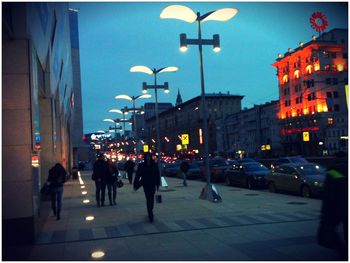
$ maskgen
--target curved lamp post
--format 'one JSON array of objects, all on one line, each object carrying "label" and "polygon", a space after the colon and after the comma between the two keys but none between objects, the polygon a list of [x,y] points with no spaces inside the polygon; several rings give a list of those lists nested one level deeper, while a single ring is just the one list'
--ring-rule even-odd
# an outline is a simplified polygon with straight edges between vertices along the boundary
[{"label": "curved lamp post", "polygon": [[157,68],[150,69],[150,68],[146,66],[142,66],[138,65],[140,66],[134,66],[130,68],[130,72],[136,72],[145,73],[150,75],[154,75],[154,85],[147,85],[146,82],[143,82],[143,93],[147,93],[147,89],[154,89],[155,91],[155,108],[156,122],[157,144],[158,162],[158,166],[160,175],[161,177],[161,159],[160,138],[159,123],[158,102],[158,97],[157,90],[159,89],[163,89],[165,93],[169,93],[168,81],[163,84],[165,85],[157,85],[157,74],[167,72],[174,72],[178,70],[178,68],[173,66],[156,69]]},{"label": "curved lamp post", "polygon": [[151,95],[149,94],[144,94],[136,96],[132,96],[121,94],[123,95],[119,95],[115,96],[115,99],[125,99],[133,102],[133,107],[131,108],[125,108],[129,111],[130,111],[134,112],[133,117],[134,124],[133,128],[135,132],[136,150],[135,154],[136,156],[136,161],[138,158],[138,150],[139,146],[138,139],[137,127],[136,120],[136,112],[141,112],[142,110],[142,108],[137,108],[135,107],[135,103],[137,99],[146,98],[151,98]]},{"label": "curved lamp post", "polygon": [[[220,52],[220,43],[218,34],[213,35],[213,39],[202,39],[201,24],[207,21],[219,21],[224,22],[229,20],[235,16],[238,12],[238,10],[234,8],[225,8],[209,12],[203,15],[199,12],[195,13],[192,9],[182,5],[172,5],[165,8],[160,14],[160,18],[165,19],[178,19],[190,23],[198,22],[198,39],[187,39],[186,34],[180,34],[180,50],[185,53],[188,45],[198,45],[199,50],[200,64],[201,92],[201,108],[203,119],[204,156],[206,180],[206,186],[200,197],[203,199],[207,199],[214,202],[221,201],[221,198],[214,186],[210,184],[210,173],[208,155],[209,148],[208,145],[208,135],[207,112],[205,97],[204,72],[203,65],[202,45],[212,45],[215,52]],[[215,196],[213,193],[214,190]]]}]

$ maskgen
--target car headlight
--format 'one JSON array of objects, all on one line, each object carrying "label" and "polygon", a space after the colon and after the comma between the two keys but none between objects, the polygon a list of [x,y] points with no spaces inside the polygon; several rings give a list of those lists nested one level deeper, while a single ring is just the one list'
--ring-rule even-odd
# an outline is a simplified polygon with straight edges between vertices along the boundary
[{"label": "car headlight", "polygon": [[316,182],[318,181],[314,182],[314,186],[319,187],[323,187],[323,183],[321,182]]}]

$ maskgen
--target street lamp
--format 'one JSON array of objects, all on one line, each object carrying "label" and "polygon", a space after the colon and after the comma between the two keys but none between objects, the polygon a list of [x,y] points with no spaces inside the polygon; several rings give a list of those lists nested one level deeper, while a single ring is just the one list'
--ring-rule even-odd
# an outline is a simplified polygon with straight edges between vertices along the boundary
[{"label": "street lamp", "polygon": [[166,67],[158,69],[153,68],[153,70],[146,66],[142,66],[138,65],[140,66],[134,66],[130,68],[130,72],[138,72],[145,73],[150,75],[154,75],[154,85],[148,85],[144,81],[142,87],[143,93],[147,93],[147,89],[154,89],[155,91],[155,106],[156,124],[157,142],[158,162],[158,166],[160,175],[161,177],[161,159],[160,138],[159,123],[158,102],[158,97],[157,90],[159,89],[163,89],[165,93],[169,93],[169,91],[168,82],[166,82],[162,85],[157,85],[157,74],[159,73],[170,72],[174,72],[178,70],[178,68],[173,66],[169,67]]},{"label": "street lamp", "polygon": [[208,135],[207,112],[205,97],[204,74],[203,64],[202,45],[212,45],[215,52],[220,51],[220,43],[218,34],[213,35],[213,39],[202,39],[201,23],[212,20],[224,22],[229,20],[235,16],[238,12],[238,10],[234,8],[225,8],[209,12],[201,16],[199,12],[195,13],[193,10],[185,6],[179,5],[172,5],[165,8],[160,14],[160,18],[165,19],[178,19],[189,23],[198,22],[198,39],[187,39],[186,34],[180,34],[180,50],[184,52],[187,50],[187,45],[198,45],[199,50],[200,62],[201,93],[201,108],[203,119],[204,154],[204,156],[206,179],[206,186],[200,197],[203,199],[207,199],[214,202],[221,201],[221,198],[213,185],[210,184],[210,175],[208,155]]},{"label": "street lamp", "polygon": [[133,102],[133,108],[128,108],[129,111],[133,111],[134,112],[133,116],[134,124],[133,128],[135,132],[136,147],[136,151],[135,156],[136,154],[136,161],[138,158],[138,149],[139,147],[137,130],[136,117],[136,112],[140,112],[142,115],[142,108],[136,108],[135,106],[135,102],[137,99],[146,98],[151,98],[151,95],[149,94],[144,94],[136,96],[122,95],[118,95],[114,98],[117,99],[125,99]]}]

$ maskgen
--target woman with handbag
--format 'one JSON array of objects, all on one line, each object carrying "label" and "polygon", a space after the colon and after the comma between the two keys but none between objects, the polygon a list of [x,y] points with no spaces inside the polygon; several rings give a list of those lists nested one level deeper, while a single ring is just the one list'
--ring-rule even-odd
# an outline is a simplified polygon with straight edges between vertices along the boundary
[{"label": "woman with handbag", "polygon": [[47,181],[50,186],[51,192],[51,206],[55,217],[56,216],[57,216],[57,220],[60,220],[60,215],[62,206],[63,186],[66,180],[66,171],[63,166],[59,163],[56,163],[49,171],[48,179]]},{"label": "woman with handbag", "polygon": [[138,165],[136,176],[134,182],[134,190],[137,190],[142,184],[146,199],[147,209],[148,215],[150,222],[153,222],[154,218],[153,212],[154,202],[155,195],[156,189],[159,190],[160,182],[160,177],[158,165],[153,161],[151,153],[144,153],[144,162]]}]

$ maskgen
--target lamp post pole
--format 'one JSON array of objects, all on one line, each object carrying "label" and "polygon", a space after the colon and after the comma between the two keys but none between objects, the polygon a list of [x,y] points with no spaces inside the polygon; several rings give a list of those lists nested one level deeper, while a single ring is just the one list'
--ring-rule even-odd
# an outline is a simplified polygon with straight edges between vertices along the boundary
[{"label": "lamp post pole", "polygon": [[[203,127],[204,147],[204,161],[205,165],[206,183],[208,186],[210,183],[210,176],[209,161],[208,157],[209,153],[208,136],[207,112],[205,96],[204,72],[202,48],[202,40],[201,27],[201,23],[199,19],[198,21],[198,45],[199,51],[200,67],[201,89],[201,106]],[[200,13],[198,11],[197,16],[200,17]]]},{"label": "lamp post pole", "polygon": [[157,75],[158,73],[167,72],[174,72],[178,70],[178,68],[176,67],[166,67],[158,69],[155,68],[151,69],[145,66],[135,66],[130,69],[131,72],[140,72],[145,73],[150,75],[154,75],[154,85],[147,85],[144,81],[143,86],[143,93],[147,93],[147,89],[154,89],[155,91],[155,104],[156,126],[157,144],[158,162],[158,166],[160,175],[161,177],[161,152],[160,133],[159,121],[158,104],[158,95],[157,90],[159,89],[163,89],[165,93],[169,93],[168,83],[166,82],[162,85],[157,85]]},{"label": "lamp post pole", "polygon": [[213,45],[214,52],[220,51],[220,46],[219,35],[215,34],[212,39],[202,39],[201,23],[211,20],[224,22],[227,21],[237,14],[238,10],[233,8],[225,8],[210,12],[207,13],[201,16],[199,11],[196,13],[191,9],[185,6],[179,5],[172,5],[167,7],[161,12],[160,17],[163,19],[178,19],[189,23],[198,22],[198,39],[187,39],[186,34],[180,34],[180,51],[187,51],[187,45],[198,45],[199,50],[201,89],[201,110],[203,121],[204,152],[204,158],[206,178],[206,185],[203,189],[200,197],[203,199],[207,199],[214,202],[221,201],[221,199],[214,186],[210,184],[209,154],[207,113],[205,99],[204,72],[202,48],[203,45]]},{"label": "lamp post pole", "polygon": [[157,73],[154,73],[154,81],[155,99],[155,106],[156,124],[156,129],[157,143],[158,161],[158,167],[160,175],[161,177],[161,152],[160,133],[159,116],[158,107],[158,103],[157,84]]}]

